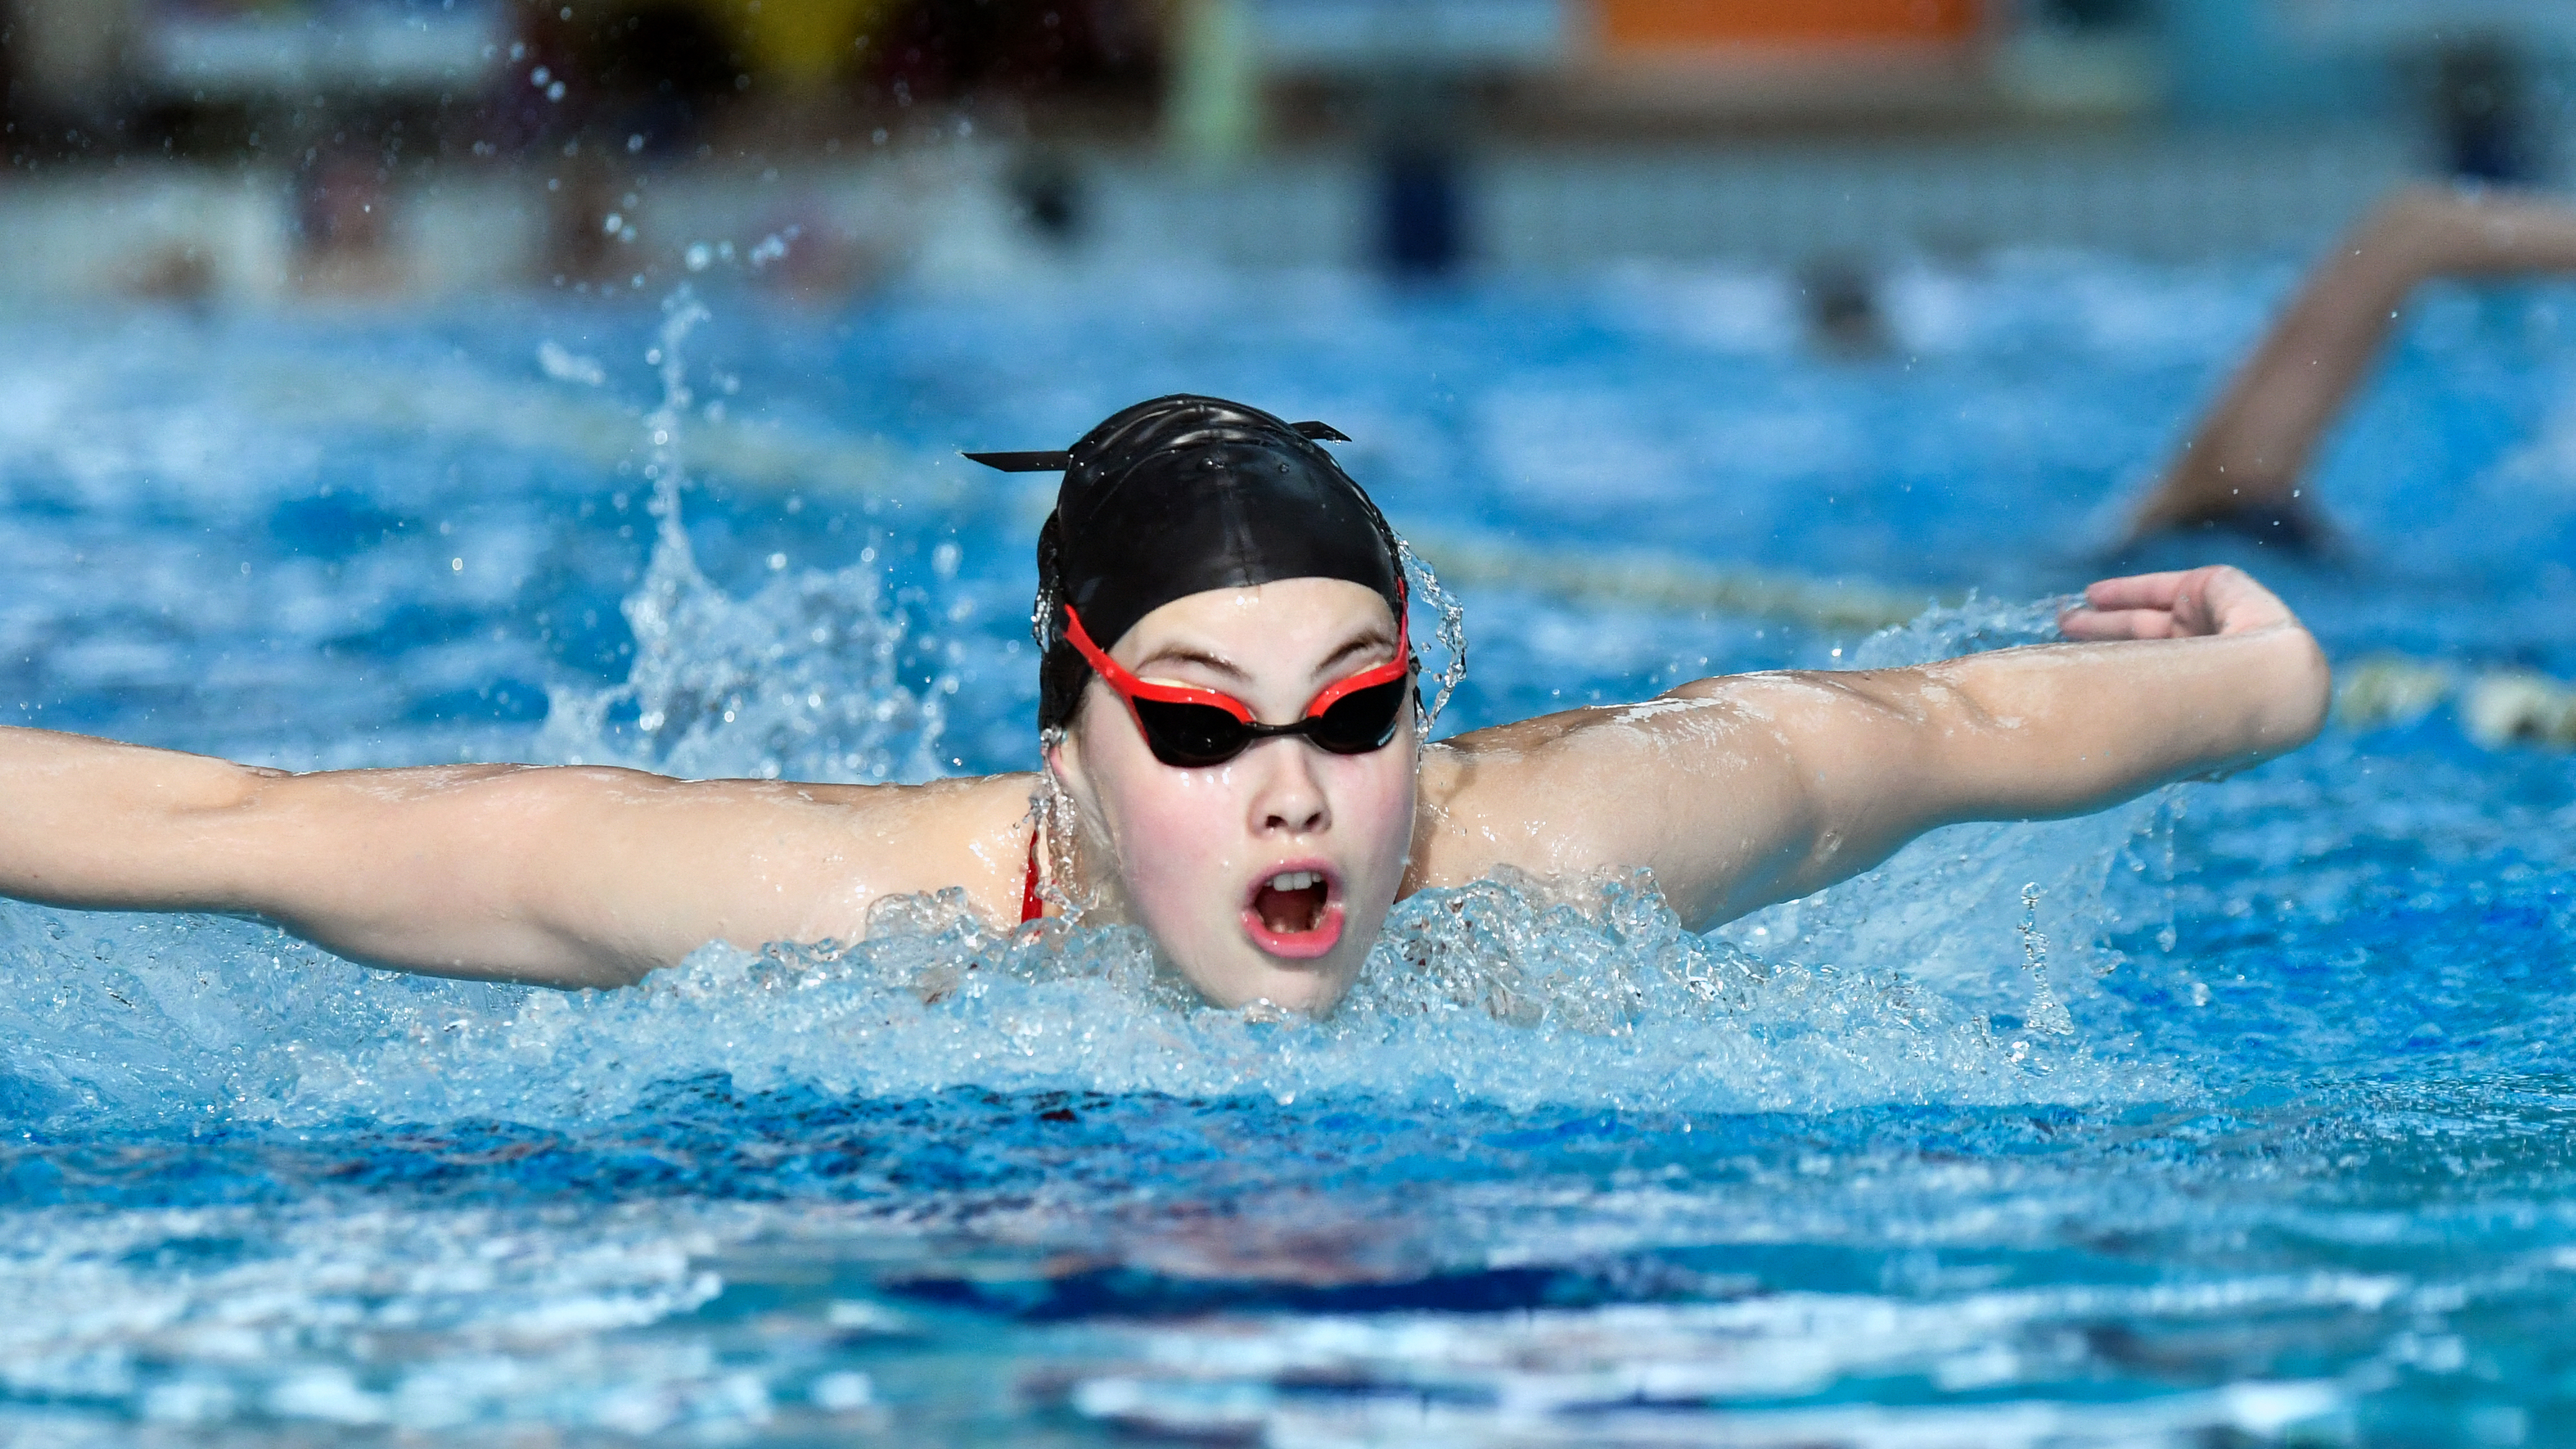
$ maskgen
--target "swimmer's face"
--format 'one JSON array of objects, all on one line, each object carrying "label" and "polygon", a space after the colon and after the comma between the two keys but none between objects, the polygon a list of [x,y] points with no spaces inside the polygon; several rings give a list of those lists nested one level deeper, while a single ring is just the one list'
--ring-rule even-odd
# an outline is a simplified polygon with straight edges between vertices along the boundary
[{"label": "swimmer's face", "polygon": [[[1090,847],[1105,847],[1116,866],[1116,903],[1150,932],[1165,955],[1209,1000],[1230,1007],[1261,1000],[1317,1014],[1330,1009],[1355,978],[1402,883],[1412,834],[1417,760],[1409,702],[1390,745],[1358,756],[1329,754],[1300,737],[1263,739],[1219,766],[1180,768],[1157,761],[1119,695],[1094,677],[1073,726],[1048,760],[1073,797]],[[1231,694],[1266,724],[1295,723],[1323,687],[1396,656],[1396,625],[1384,600],[1364,586],[1335,579],[1301,578],[1191,595],[1151,611],[1108,650],[1121,665],[1148,682],[1192,686]]]}]

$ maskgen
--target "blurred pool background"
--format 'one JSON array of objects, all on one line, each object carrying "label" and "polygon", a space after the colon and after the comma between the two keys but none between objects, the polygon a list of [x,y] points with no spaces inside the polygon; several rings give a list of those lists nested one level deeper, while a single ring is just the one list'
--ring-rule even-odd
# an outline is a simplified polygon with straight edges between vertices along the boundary
[{"label": "blurred pool background", "polygon": [[[2448,174],[2557,186],[2566,41],[2552,8],[2503,4],[1444,2],[79,5],[20,0],[6,12],[11,168],[0,179],[0,718],[304,768],[464,759],[623,759],[684,772],[879,779],[1027,767],[1034,755],[1026,610],[1046,482],[963,467],[956,449],[1052,447],[1141,395],[1208,390],[1343,428],[1343,456],[1466,603],[1474,666],[1444,732],[1733,669],[1893,662],[2048,637],[2048,601],[2108,568],[2116,523],[2320,246],[2390,184]],[[1576,901],[1502,885],[1407,908],[1353,1003],[1325,1024],[1267,1022],[1173,1002],[1117,933],[1009,942],[927,907],[860,947],[705,953],[637,990],[575,996],[369,973],[247,922],[0,909],[0,1428],[11,1444],[958,1443],[2206,1445],[2576,1443],[2576,1089],[2568,1078],[2576,788],[2557,721],[2576,657],[2576,284],[2430,288],[2311,478],[2338,535],[2318,558],[2221,533],[2162,540],[2116,564],[2245,563],[2311,620],[2347,683],[2338,723],[2301,755],[2079,822],[1943,831],[1865,879],[1696,938],[1620,882]]]}]

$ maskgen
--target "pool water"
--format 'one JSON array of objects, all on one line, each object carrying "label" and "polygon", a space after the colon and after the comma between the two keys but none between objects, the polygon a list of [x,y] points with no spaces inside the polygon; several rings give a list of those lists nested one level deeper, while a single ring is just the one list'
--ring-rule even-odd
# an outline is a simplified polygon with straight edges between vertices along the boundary
[{"label": "pool water", "polygon": [[[1407,904],[1350,1004],[1321,1024],[1192,1007],[1114,930],[997,938],[931,900],[889,916],[868,943],[706,952],[632,990],[577,995],[368,972],[251,922],[0,909],[0,1438],[24,1444],[957,1443],[2214,1445],[2576,1443],[2576,857],[2569,757],[2476,743],[2452,707],[2344,724],[2292,758],[2073,822],[1945,830],[1847,886],[1691,937],[1639,881],[1497,883]],[[2035,255],[1890,274],[1888,356],[1836,360],[1802,346],[1790,284],[1766,273],[1649,273],[1399,294],[1336,276],[1162,277],[1142,294],[1070,280],[793,314],[719,278],[671,303],[293,318],[134,310],[0,320],[0,718],[305,768],[471,759],[626,760],[678,771],[898,780],[1032,763],[1031,543],[1052,482],[963,466],[955,449],[1053,447],[1137,396],[1211,390],[1348,431],[1345,459],[1464,598],[1474,664],[1443,732],[1734,669],[1897,662],[2048,637],[2049,600],[2093,576],[2114,519],[2293,279],[2283,264],[2164,269]],[[2132,562],[2241,561],[2277,585],[2343,664],[2394,653],[2455,677],[2576,664],[2576,294],[2438,291],[2324,455],[2316,483],[2341,531],[2322,561],[2224,537],[2160,545]]]}]

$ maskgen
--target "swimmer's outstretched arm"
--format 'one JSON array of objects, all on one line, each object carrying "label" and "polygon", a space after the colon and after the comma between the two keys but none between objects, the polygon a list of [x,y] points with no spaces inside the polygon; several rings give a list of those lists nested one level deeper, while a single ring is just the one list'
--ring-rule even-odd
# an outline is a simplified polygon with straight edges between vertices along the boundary
[{"label": "swimmer's outstretched arm", "polygon": [[2129,526],[2132,539],[2163,529],[2234,518],[2302,520],[2308,512],[2296,494],[2314,446],[2369,366],[2408,295],[2427,279],[2576,271],[2576,210],[2507,192],[2418,185],[2395,194],[2335,245],[2233,380]]},{"label": "swimmer's outstretched arm", "polygon": [[431,974],[579,987],[627,984],[715,939],[754,949],[770,940],[856,939],[875,899],[958,884],[995,917],[1018,903],[1028,777],[991,777],[916,787],[821,786],[752,781],[680,781],[621,769],[466,766],[295,774],[53,732],[0,727],[0,896],[72,908],[212,912],[260,917],[359,962]]},{"label": "swimmer's outstretched arm", "polygon": [[2060,622],[2072,643],[2005,650],[1913,668],[1846,672],[1780,672],[1699,680],[1641,705],[1578,710],[1466,736],[1426,754],[1415,885],[1461,885],[1505,864],[1541,876],[1581,876],[1648,866],[1684,923],[1698,930],[1874,867],[1919,833],[1961,821],[2054,818],[2101,808],[2170,781],[2241,767],[2297,747],[2315,735],[2328,705],[2329,670],[2313,639],[2279,600],[2238,569],[2219,567],[2101,581]]}]

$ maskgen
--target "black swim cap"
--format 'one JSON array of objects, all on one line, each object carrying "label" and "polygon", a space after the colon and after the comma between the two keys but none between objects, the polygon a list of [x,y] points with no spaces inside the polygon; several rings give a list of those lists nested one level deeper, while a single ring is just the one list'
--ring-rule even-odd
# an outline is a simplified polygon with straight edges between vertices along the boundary
[{"label": "black swim cap", "polygon": [[1038,540],[1039,589],[1032,623],[1042,649],[1040,725],[1052,729],[1070,720],[1091,671],[1065,639],[1064,606],[1073,606],[1094,641],[1107,650],[1153,608],[1196,593],[1302,577],[1336,578],[1370,587],[1401,617],[1405,598],[1395,536],[1371,500],[1315,439],[1343,437],[1320,423],[1291,424],[1261,410],[1217,398],[1182,394],[1137,403],[1100,423],[1065,453],[966,455],[1014,471],[1064,470],[1056,506]]}]

